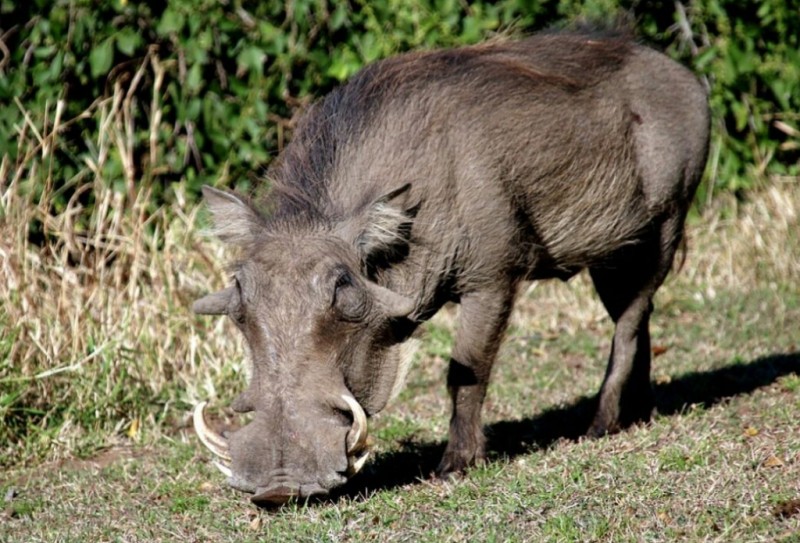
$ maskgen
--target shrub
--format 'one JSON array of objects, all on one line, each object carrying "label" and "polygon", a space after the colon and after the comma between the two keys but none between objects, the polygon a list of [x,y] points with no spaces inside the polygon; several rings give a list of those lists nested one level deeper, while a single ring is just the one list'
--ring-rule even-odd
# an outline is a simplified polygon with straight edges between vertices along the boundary
[{"label": "shrub", "polygon": [[709,83],[716,122],[710,188],[739,190],[771,176],[798,175],[798,116],[800,109],[800,56],[796,28],[800,27],[800,12],[779,0],[699,0],[688,4],[661,2],[547,0],[462,3],[456,0],[358,1],[297,0],[291,3],[202,0],[171,0],[162,4],[118,1],[69,0],[1,1],[0,6],[0,35],[5,46],[0,61],[0,154],[6,162],[4,173],[23,167],[19,176],[33,185],[42,180],[26,174],[22,142],[38,137],[30,127],[62,122],[51,165],[57,172],[55,184],[68,184],[97,152],[86,142],[103,129],[89,112],[103,106],[120,86],[134,114],[122,128],[129,152],[106,161],[104,177],[119,190],[133,191],[135,181],[149,183],[155,203],[171,202],[171,183],[182,182],[194,196],[202,183],[217,182],[246,185],[258,177],[289,136],[297,109],[349,77],[366,63],[412,48],[456,45],[476,42],[498,31],[532,31],[580,16],[601,18],[622,8],[636,16],[642,36],[693,66]]}]

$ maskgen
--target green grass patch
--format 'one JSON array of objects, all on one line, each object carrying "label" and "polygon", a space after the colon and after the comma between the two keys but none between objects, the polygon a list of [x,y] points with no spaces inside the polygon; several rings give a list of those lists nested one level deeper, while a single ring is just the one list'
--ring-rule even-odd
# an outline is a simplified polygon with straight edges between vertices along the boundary
[{"label": "green grass patch", "polygon": [[[2,485],[15,490],[0,530],[0,540],[71,541],[99,540],[162,541],[195,537],[224,541],[296,540],[301,541],[647,541],[694,540],[731,541],[759,539],[783,540],[800,527],[800,515],[776,516],[775,509],[799,497],[795,481],[800,480],[800,436],[795,429],[800,412],[796,385],[800,361],[791,332],[775,325],[800,316],[798,297],[783,296],[782,314],[760,314],[765,293],[757,289],[748,292],[724,291],[695,311],[683,306],[678,318],[659,317],[659,340],[672,346],[687,342],[694,348],[671,347],[655,360],[670,380],[655,384],[661,412],[651,424],[595,441],[564,439],[582,408],[581,397],[592,393],[597,375],[574,371],[572,380],[559,377],[548,390],[530,389],[529,398],[505,393],[501,384],[492,389],[486,415],[490,431],[506,433],[503,439],[490,439],[490,462],[454,482],[430,480],[425,468],[435,466],[445,436],[439,416],[428,417],[413,399],[396,404],[374,421],[375,457],[358,477],[334,498],[313,503],[294,503],[277,510],[257,510],[243,494],[228,489],[190,433],[160,438],[151,446],[136,445],[97,460],[14,472]],[[506,349],[502,364],[523,366],[521,374],[552,373],[563,358],[579,355],[588,369],[605,365],[591,349],[566,350],[555,337],[550,348],[540,341],[531,341],[529,350]],[[445,382],[430,383],[424,367],[411,375],[410,388],[439,398]],[[425,339],[418,364],[447,364],[434,354],[441,331]],[[496,405],[516,413],[519,423],[497,414]],[[529,442],[524,446],[510,446],[513,433]],[[606,330],[596,330],[596,342],[603,343]],[[561,422],[554,427],[547,422],[552,416]]]}]

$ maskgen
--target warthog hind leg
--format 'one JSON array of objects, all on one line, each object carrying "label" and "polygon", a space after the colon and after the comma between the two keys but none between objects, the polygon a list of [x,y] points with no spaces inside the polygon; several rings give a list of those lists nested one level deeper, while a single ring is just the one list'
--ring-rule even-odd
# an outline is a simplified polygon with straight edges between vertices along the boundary
[{"label": "warthog hind leg", "polygon": [[604,305],[615,324],[615,331],[605,378],[598,396],[598,404],[594,419],[587,434],[596,437],[615,432],[634,423],[648,421],[654,408],[654,400],[650,380],[651,350],[649,330],[649,317],[652,310],[652,298],[670,270],[675,252],[680,242],[682,218],[676,216],[666,220],[654,234],[649,242],[629,247],[604,267],[590,270],[595,287]]}]

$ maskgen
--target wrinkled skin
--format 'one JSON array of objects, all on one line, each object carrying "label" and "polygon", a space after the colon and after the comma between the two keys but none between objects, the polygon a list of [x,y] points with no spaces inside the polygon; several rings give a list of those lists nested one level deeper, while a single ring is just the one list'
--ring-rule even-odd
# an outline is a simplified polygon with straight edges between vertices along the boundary
[{"label": "wrinkled skin", "polygon": [[437,470],[440,477],[460,472],[485,458],[481,411],[492,368],[521,282],[553,278],[566,280],[586,268],[615,327],[608,367],[588,435],[601,436],[649,418],[654,406],[650,381],[649,319],[653,296],[668,273],[681,240],[686,213],[704,168],[707,153],[709,116],[705,90],[688,70],[625,36],[551,32],[517,42],[501,41],[454,50],[403,55],[369,66],[306,112],[281,155],[269,166],[270,193],[255,206],[237,195],[208,188],[203,190],[220,240],[241,250],[230,287],[195,302],[197,313],[230,316],[246,339],[253,365],[250,385],[232,405],[238,411],[255,413],[252,423],[223,437],[208,429],[200,405],[194,425],[234,487],[254,493],[253,500],[264,505],[326,493],[360,468],[366,458],[367,416],[379,412],[399,390],[408,367],[404,349],[416,328],[449,301],[460,304],[459,321],[447,376],[452,405],[448,444]]}]

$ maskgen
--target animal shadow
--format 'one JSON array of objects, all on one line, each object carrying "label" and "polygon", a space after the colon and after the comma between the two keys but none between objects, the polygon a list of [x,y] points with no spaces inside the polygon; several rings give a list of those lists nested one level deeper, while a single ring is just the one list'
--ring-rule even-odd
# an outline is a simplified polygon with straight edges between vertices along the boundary
[{"label": "animal shadow", "polygon": [[[659,414],[668,416],[683,412],[694,405],[706,409],[729,398],[750,393],[775,382],[782,376],[800,372],[800,352],[766,355],[749,362],[735,364],[708,371],[692,372],[674,379],[668,383],[654,385],[656,405]],[[553,408],[524,419],[499,422],[486,426],[488,460],[508,459],[537,450],[549,448],[559,440],[576,440],[583,436],[591,421],[595,406],[595,398],[583,396],[567,406]],[[401,444],[400,449],[379,455],[345,486],[330,497],[334,499],[345,496],[355,499],[363,499],[376,492],[418,483],[430,478],[444,450],[445,441],[419,443],[408,441]]]}]

